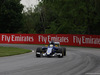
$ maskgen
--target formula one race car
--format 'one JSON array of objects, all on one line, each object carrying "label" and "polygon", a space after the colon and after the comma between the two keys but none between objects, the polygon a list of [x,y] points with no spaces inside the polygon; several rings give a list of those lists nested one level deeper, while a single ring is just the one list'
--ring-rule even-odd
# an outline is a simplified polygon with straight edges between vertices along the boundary
[{"label": "formula one race car", "polygon": [[54,42],[52,41],[49,43],[50,44],[44,47],[38,47],[36,50],[36,57],[46,57],[44,56],[49,57],[59,56],[57,57],[61,58],[63,58],[61,57],[66,56],[66,48],[64,48],[60,47],[60,43],[58,42]]}]

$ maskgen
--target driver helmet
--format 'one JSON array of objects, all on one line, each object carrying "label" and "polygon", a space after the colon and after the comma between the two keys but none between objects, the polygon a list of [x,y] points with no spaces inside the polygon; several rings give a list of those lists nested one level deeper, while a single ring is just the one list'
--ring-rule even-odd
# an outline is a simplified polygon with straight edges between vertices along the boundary
[{"label": "driver helmet", "polygon": [[53,47],[53,44],[50,44],[50,47]]}]

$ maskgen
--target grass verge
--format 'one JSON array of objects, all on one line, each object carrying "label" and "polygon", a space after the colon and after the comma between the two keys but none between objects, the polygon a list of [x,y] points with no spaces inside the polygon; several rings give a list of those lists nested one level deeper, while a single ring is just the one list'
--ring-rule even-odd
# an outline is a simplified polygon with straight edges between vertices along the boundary
[{"label": "grass verge", "polygon": [[31,52],[31,50],[18,48],[8,47],[0,47],[0,57],[2,57],[9,56],[22,54]]}]

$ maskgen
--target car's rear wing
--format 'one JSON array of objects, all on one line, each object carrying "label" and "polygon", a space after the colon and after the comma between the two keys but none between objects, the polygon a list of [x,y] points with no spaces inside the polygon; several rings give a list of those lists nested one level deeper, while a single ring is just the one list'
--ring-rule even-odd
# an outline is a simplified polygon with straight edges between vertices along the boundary
[{"label": "car's rear wing", "polygon": [[[54,42],[54,44],[60,46],[60,42]],[[50,41],[49,44],[51,43]]]}]

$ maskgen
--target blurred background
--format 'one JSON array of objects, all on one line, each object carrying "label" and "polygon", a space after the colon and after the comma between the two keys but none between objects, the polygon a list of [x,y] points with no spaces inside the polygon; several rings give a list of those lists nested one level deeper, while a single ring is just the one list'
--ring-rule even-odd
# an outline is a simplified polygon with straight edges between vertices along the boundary
[{"label": "blurred background", "polygon": [[100,0],[0,0],[0,33],[23,33],[40,34],[85,34],[100,35],[100,8]]}]

